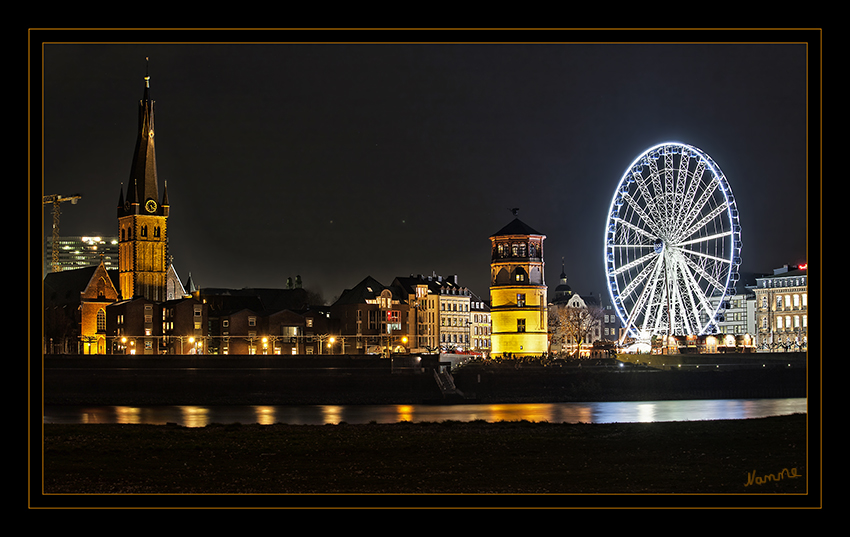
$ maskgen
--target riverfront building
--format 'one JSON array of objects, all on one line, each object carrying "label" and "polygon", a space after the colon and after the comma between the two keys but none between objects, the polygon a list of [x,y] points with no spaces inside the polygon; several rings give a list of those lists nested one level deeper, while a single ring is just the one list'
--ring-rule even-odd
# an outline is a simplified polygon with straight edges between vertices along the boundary
[{"label": "riverfront building", "polygon": [[492,325],[491,344],[491,355],[498,356],[542,355],[548,351],[547,288],[544,279],[543,242],[546,237],[517,218],[490,237],[491,243],[490,312]]},{"label": "riverfront building", "polygon": [[756,344],[758,351],[801,351],[807,349],[808,311],[807,280],[807,266],[790,267],[786,265],[777,269],[770,275],[756,278],[756,285],[751,289],[755,296]]}]

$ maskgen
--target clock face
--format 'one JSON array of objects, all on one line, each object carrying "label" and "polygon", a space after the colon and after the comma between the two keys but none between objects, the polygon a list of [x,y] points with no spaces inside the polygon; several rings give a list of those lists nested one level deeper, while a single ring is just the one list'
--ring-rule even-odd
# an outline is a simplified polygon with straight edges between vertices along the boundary
[{"label": "clock face", "polygon": [[157,204],[155,200],[151,199],[150,199],[145,203],[145,207],[148,212],[151,213],[155,212],[157,208]]}]

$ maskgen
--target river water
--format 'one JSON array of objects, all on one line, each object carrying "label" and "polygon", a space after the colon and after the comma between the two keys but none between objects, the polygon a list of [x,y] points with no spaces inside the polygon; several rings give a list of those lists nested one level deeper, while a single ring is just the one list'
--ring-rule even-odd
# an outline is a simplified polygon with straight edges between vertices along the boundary
[{"label": "river water", "polygon": [[615,402],[424,405],[351,405],[245,406],[149,406],[142,407],[120,406],[49,406],[44,409],[43,423],[59,424],[103,423],[122,424],[160,424],[174,423],[189,427],[202,427],[212,423],[272,424],[277,423],[314,425],[344,423],[355,424],[371,423],[466,421],[481,420],[489,422],[525,420],[535,422],[564,423],[607,423],[683,421],[756,418],[807,412],[807,398],[784,398],[780,399],[734,399],[641,401]]}]

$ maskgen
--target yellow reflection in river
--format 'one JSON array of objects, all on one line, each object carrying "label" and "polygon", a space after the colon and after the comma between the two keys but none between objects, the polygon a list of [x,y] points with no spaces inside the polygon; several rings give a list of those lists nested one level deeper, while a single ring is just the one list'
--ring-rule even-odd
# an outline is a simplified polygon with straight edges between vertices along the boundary
[{"label": "yellow reflection in river", "polygon": [[141,423],[141,410],[136,407],[130,407],[118,406],[113,408],[116,414],[116,419],[117,423],[130,424],[136,424]]},{"label": "yellow reflection in river", "polygon": [[272,406],[255,406],[253,407],[256,417],[256,423],[264,425],[271,425],[275,423],[275,408]]},{"label": "yellow reflection in river", "polygon": [[190,406],[181,406],[180,409],[182,416],[182,424],[187,427],[203,427],[207,425],[209,420],[209,411],[206,407]]},{"label": "yellow reflection in river", "polygon": [[322,409],[323,422],[335,424],[340,422],[342,414],[343,408],[339,406],[327,405],[329,406],[323,406]]},{"label": "yellow reflection in river", "polygon": [[549,421],[551,414],[551,405],[545,404],[526,404],[520,405],[512,404],[510,405],[491,405],[487,408],[490,412],[490,417],[487,421],[519,421],[523,420],[536,422]]},{"label": "yellow reflection in river", "polygon": [[400,405],[396,407],[398,415],[397,421],[413,421],[413,416],[414,410],[412,406],[406,405]]}]

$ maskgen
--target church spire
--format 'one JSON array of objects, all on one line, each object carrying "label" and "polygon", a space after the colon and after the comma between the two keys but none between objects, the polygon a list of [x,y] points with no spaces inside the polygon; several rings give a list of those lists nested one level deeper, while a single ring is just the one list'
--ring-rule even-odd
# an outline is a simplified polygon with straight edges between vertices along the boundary
[{"label": "church spire", "polygon": [[126,202],[136,203],[142,206],[149,200],[159,201],[159,196],[154,141],[154,104],[150,92],[150,77],[146,66],[144,93],[139,105],[137,141],[133,156]]}]

